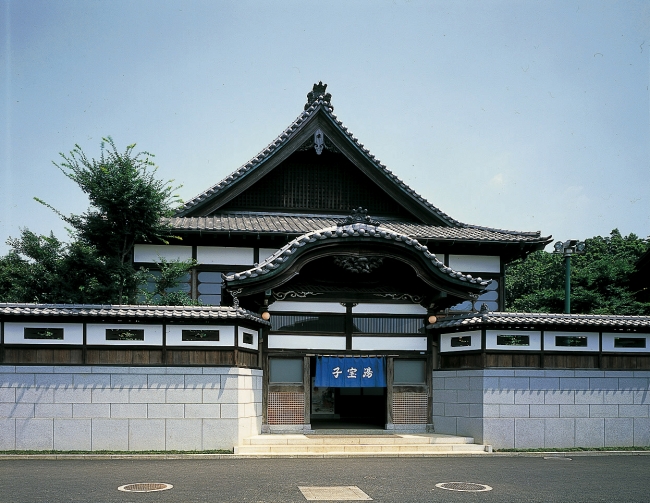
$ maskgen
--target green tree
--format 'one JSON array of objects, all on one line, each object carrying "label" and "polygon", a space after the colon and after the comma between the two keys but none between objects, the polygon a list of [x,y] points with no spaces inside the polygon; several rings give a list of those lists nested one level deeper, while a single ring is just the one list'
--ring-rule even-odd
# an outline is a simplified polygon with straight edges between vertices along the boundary
[{"label": "green tree", "polygon": [[48,236],[37,235],[27,229],[23,229],[19,238],[10,239],[6,242],[11,248],[9,253],[0,259],[0,301],[11,302],[62,303],[90,303],[105,302],[112,289],[109,276],[92,249],[79,242],[63,243],[52,234]]},{"label": "green tree", "polygon": [[143,303],[151,305],[199,305],[198,301],[192,300],[188,293],[181,288],[192,268],[196,266],[196,260],[183,261],[177,260],[168,261],[160,256],[160,262],[156,264],[160,269],[153,272],[143,268],[138,271],[138,278],[141,285],[139,293]]},{"label": "green tree", "polygon": [[107,137],[101,142],[101,155],[99,159],[89,159],[78,144],[69,154],[60,154],[63,160],[59,164],[54,163],[67,177],[74,181],[89,198],[90,208],[82,214],[65,216],[40,199],[36,199],[55,211],[72,229],[74,238],[82,247],[86,247],[104,266],[105,277],[109,277],[112,290],[106,301],[116,304],[135,303],[138,290],[138,277],[132,263],[133,248],[136,243],[167,243],[168,239],[173,238],[170,227],[162,221],[162,217],[170,217],[181,202],[177,195],[171,181],[164,182],[155,178],[156,169],[152,159],[153,155],[147,152],[134,153],[135,144],[127,146],[125,152],[119,152],[111,138]]},{"label": "green tree", "polygon": [[[590,314],[620,314],[631,315],[650,314],[650,304],[637,301],[631,281],[637,259],[649,248],[650,242],[635,235],[622,236],[616,228],[606,237],[597,236],[585,240],[585,253],[572,257],[571,284],[571,307],[573,313]],[[506,268],[506,309],[510,311],[533,312],[564,312],[564,265],[562,256],[542,251],[531,253],[527,258],[514,261]]]}]

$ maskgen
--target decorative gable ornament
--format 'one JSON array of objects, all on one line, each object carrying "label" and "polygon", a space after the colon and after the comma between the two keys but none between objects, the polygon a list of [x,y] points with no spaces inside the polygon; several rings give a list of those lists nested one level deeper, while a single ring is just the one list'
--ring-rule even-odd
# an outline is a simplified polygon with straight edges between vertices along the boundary
[{"label": "decorative gable ornament", "polygon": [[338,227],[355,224],[356,223],[362,223],[367,225],[371,225],[376,227],[380,226],[380,222],[372,219],[368,214],[368,210],[361,207],[356,208],[358,209],[353,209],[350,215],[347,216],[345,220],[337,222]]},{"label": "decorative gable ornament", "polygon": [[380,267],[383,263],[383,257],[346,256],[334,257],[334,263],[345,270],[352,273],[365,273],[367,274]]},{"label": "decorative gable ornament", "polygon": [[315,131],[314,136],[314,148],[316,152],[317,155],[321,155],[324,147],[325,147],[324,136],[324,134],[320,128]]}]

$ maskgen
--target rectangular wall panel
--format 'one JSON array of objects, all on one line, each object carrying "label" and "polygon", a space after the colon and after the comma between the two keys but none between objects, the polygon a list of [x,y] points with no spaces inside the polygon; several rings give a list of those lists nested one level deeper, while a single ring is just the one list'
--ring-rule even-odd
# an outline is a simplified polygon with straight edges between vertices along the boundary
[{"label": "rectangular wall panel", "polygon": [[[465,351],[480,350],[482,346],[481,341],[482,338],[480,329],[475,331],[459,332],[455,333],[441,334],[440,341],[440,352]],[[471,338],[470,344],[461,346],[455,345],[454,338],[462,338],[465,343],[467,338]]]},{"label": "rectangular wall panel", "polygon": [[[599,333],[595,332],[573,332],[551,331],[544,331],[544,351],[550,351],[587,352],[599,351]],[[574,346],[565,346],[556,344],[557,340],[556,338],[574,338],[586,338],[586,345]]]},{"label": "rectangular wall panel", "polygon": [[[623,352],[627,353],[634,352],[645,352],[650,353],[650,334],[622,333],[602,333],[602,350],[606,352]],[[631,342],[630,339],[639,344],[631,344],[638,347],[626,347],[621,343],[626,342]]]},{"label": "rectangular wall panel", "polygon": [[[259,331],[240,327],[238,329],[238,346],[250,349],[258,350],[258,332]],[[250,342],[246,342],[246,339],[250,339]]]},{"label": "rectangular wall panel", "polygon": [[153,245],[137,244],[134,248],[134,262],[139,263],[159,263],[162,258],[168,261],[178,260],[183,261],[192,260],[192,246],[166,245]]},{"label": "rectangular wall panel", "polygon": [[197,246],[197,262],[200,264],[237,265],[246,266],[252,266],[254,263],[254,248],[230,247],[215,247]]},{"label": "rectangular wall panel", "polygon": [[[87,324],[87,344],[90,345],[144,345],[151,345],[162,346],[162,325],[117,324],[113,325],[109,324]],[[106,340],[106,329],[111,330],[111,329],[140,330],[144,330],[144,341],[140,340]]]},{"label": "rectangular wall panel", "polygon": [[477,272],[482,272],[499,273],[501,269],[499,256],[467,255],[455,255],[449,254],[449,267],[455,270],[466,273]]},{"label": "rectangular wall panel", "polygon": [[352,349],[364,351],[383,350],[427,351],[427,337],[352,337]]},{"label": "rectangular wall panel", "polygon": [[277,301],[269,306],[269,312],[290,312],[307,313],[311,312],[318,313],[333,313],[346,314],[346,307],[337,302],[306,302],[284,301]]},{"label": "rectangular wall panel", "polygon": [[[19,344],[42,345],[65,344],[65,345],[74,344],[83,344],[83,324],[52,323],[48,320],[51,318],[43,318],[43,320],[38,322],[21,323],[9,322],[5,323],[4,328],[4,340],[6,344]],[[49,340],[47,339],[24,339],[24,328],[62,328],[64,331],[64,339]]]},{"label": "rectangular wall panel", "polygon": [[268,345],[269,349],[310,349],[314,350],[318,349],[327,350],[346,350],[346,338],[341,336],[312,336],[290,335],[268,335]]},{"label": "rectangular wall panel", "polygon": [[[541,351],[541,331],[527,331],[505,330],[486,330],[486,349],[490,350],[519,351]],[[507,345],[498,344],[499,336],[528,337],[529,345],[526,346],[517,344]]]},{"label": "rectangular wall panel", "polygon": [[[167,325],[166,330],[166,342],[167,346],[222,346],[235,347],[235,328],[232,326],[214,325],[216,326],[196,325]],[[183,330],[219,330],[219,341],[182,341],[182,335]]]},{"label": "rectangular wall panel", "polygon": [[381,303],[377,304],[371,303],[360,303],[353,307],[352,310],[353,314],[392,314],[419,315],[426,316],[427,312],[426,308],[423,307],[418,304],[411,304]]}]

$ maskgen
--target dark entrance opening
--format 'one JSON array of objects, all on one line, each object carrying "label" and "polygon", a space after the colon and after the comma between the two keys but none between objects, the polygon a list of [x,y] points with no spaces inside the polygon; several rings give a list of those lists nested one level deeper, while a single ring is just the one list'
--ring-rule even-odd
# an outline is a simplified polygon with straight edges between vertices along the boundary
[{"label": "dark entrance opening", "polygon": [[[362,387],[354,388],[320,387],[314,386],[314,377],[311,381],[311,407],[310,414],[312,429],[384,429],[386,424],[386,413],[387,395],[385,387]],[[312,377],[315,372],[315,358],[312,358]]]}]

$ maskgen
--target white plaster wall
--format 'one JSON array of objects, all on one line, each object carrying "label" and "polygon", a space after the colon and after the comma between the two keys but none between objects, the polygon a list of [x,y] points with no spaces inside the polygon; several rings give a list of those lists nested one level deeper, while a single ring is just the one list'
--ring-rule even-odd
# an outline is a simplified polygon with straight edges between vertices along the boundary
[{"label": "white plaster wall", "polygon": [[[66,344],[83,344],[83,324],[79,323],[51,323],[48,318],[40,322],[27,322],[23,323],[13,322],[6,322],[4,325],[4,338],[6,344],[43,344],[47,345]],[[64,340],[30,339],[24,339],[24,328],[64,328]]]},{"label": "white plaster wall", "polygon": [[497,369],[465,371],[434,371],[433,376],[433,417],[435,431],[439,433],[462,434],[474,436],[476,440],[492,445],[496,448],[536,448],[650,446],[650,371],[552,370],[532,370]]},{"label": "white plaster wall", "polygon": [[500,273],[500,256],[460,255],[449,254],[449,267],[458,271],[465,272],[487,272]]},{"label": "white plaster wall", "polygon": [[262,410],[262,372],[257,370],[222,367],[119,367],[83,366],[0,366],[0,450],[116,450],[121,451],[230,449],[242,443],[243,438],[260,433]]},{"label": "white plaster wall", "polygon": [[197,262],[200,264],[238,265],[253,265],[254,261],[254,248],[226,247],[219,247],[197,246]]},{"label": "white plaster wall", "polygon": [[156,245],[136,244],[134,247],[134,262],[139,263],[157,263],[161,261],[161,258],[170,261],[176,260],[185,261],[192,259],[192,246],[170,245]]}]

